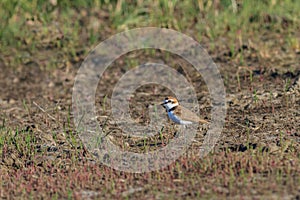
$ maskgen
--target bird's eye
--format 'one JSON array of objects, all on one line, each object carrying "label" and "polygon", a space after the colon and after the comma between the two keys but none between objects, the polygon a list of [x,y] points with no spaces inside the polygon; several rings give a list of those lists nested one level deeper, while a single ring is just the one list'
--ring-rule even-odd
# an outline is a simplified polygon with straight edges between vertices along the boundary
[{"label": "bird's eye", "polygon": [[171,103],[173,101],[169,100],[168,99],[168,103]]}]

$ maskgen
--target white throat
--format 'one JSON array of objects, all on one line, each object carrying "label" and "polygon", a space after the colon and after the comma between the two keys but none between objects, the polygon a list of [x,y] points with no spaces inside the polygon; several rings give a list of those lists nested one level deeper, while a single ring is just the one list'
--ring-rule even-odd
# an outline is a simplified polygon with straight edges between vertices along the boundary
[{"label": "white throat", "polygon": [[170,103],[167,103],[163,106],[165,107],[167,112],[169,112],[176,108],[179,104],[178,103],[174,103],[168,102]]}]

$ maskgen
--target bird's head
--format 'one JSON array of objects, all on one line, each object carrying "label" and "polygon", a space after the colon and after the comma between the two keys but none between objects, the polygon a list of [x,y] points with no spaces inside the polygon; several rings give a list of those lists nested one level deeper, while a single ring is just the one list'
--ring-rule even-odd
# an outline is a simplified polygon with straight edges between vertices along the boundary
[{"label": "bird's head", "polygon": [[168,111],[172,110],[179,105],[178,100],[176,98],[172,97],[166,97],[162,103],[160,104]]}]

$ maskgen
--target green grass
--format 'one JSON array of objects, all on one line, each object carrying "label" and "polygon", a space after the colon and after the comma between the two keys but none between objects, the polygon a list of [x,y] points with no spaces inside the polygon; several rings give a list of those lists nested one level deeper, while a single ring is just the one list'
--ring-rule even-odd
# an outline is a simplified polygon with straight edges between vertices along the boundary
[{"label": "green grass", "polygon": [[[238,6],[236,12],[233,8],[235,1],[223,0],[216,4],[211,0],[181,2],[177,0],[168,1],[164,0],[155,0],[150,2],[117,0],[113,1],[101,0],[83,1],[79,0],[71,1],[64,0],[55,2],[43,0],[37,0],[30,2],[25,0],[19,1],[9,1],[5,0],[0,3],[0,12],[4,14],[1,20],[0,30],[1,51],[7,64],[13,66],[24,63],[24,54],[28,55],[27,60],[32,60],[36,53],[50,47],[56,49],[57,54],[51,56],[51,61],[47,62],[51,69],[57,67],[62,56],[67,61],[75,62],[82,59],[92,47],[107,37],[104,27],[112,33],[123,31],[131,28],[149,26],[168,27],[189,34],[191,29],[195,31],[196,39],[200,41],[206,36],[212,43],[225,35],[233,53],[238,40],[250,37],[261,37],[260,32],[266,30],[283,31],[282,26],[287,25],[286,30],[290,35],[287,41],[289,48],[298,48],[298,42],[293,33],[299,28],[299,13],[300,5],[299,1],[288,0],[282,1],[238,1]],[[244,62],[241,54],[241,65]],[[14,51],[14,59],[10,57]],[[101,15],[108,17],[102,19]]]}]

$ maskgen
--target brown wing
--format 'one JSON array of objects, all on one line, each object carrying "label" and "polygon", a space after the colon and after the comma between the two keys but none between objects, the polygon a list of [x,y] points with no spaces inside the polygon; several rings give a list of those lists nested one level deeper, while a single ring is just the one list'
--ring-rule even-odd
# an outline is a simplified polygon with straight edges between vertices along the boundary
[{"label": "brown wing", "polygon": [[180,106],[180,115],[183,120],[191,121],[194,122],[207,123],[209,122],[205,120],[200,118],[194,113],[188,109],[184,107]]}]

